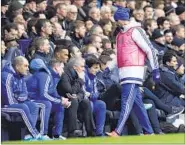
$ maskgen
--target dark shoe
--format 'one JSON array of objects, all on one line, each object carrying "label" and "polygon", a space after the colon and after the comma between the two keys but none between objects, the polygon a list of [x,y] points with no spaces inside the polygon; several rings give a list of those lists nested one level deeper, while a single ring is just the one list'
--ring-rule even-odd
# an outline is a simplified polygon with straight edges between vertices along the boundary
[{"label": "dark shoe", "polygon": [[68,137],[82,137],[82,131],[80,130],[74,130],[73,132],[69,133]]},{"label": "dark shoe", "polygon": [[179,107],[172,106],[172,113],[167,115],[167,118],[170,119],[174,118],[174,117],[179,115],[183,113],[184,109],[184,107],[183,106]]}]

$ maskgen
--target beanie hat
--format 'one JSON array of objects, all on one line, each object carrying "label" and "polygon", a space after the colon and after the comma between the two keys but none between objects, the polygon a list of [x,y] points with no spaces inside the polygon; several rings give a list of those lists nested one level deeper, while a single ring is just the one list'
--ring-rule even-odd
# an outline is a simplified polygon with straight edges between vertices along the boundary
[{"label": "beanie hat", "polygon": [[10,0],[2,0],[1,2],[1,6],[9,5],[10,4]]},{"label": "beanie hat", "polygon": [[168,15],[173,12],[175,12],[175,10],[173,6],[168,6],[164,8],[165,14]]},{"label": "beanie hat", "polygon": [[43,1],[47,1],[45,0],[36,0],[36,4],[39,4],[43,2]]},{"label": "beanie hat", "polygon": [[26,0],[25,4],[26,3],[31,3],[32,1],[35,2],[35,0]]},{"label": "beanie hat", "polygon": [[178,70],[183,64],[181,60],[179,59],[177,59],[177,64],[178,62],[176,70]]},{"label": "beanie hat", "polygon": [[176,8],[176,14],[179,15],[183,13],[184,11],[185,13],[185,7],[184,6],[180,6]]},{"label": "beanie hat", "polygon": [[152,34],[152,39],[154,40],[163,36],[164,36],[163,32],[159,29],[155,29]]},{"label": "beanie hat", "polygon": [[178,39],[180,38],[175,37],[171,43],[173,45],[179,47],[184,44],[185,44],[185,41],[182,39]]},{"label": "beanie hat", "polygon": [[16,11],[22,8],[23,8],[23,6],[20,2],[16,1],[14,1],[10,4],[9,9],[10,12]]},{"label": "beanie hat", "polygon": [[115,21],[122,20],[129,20],[130,19],[129,12],[130,14],[130,9],[126,8],[118,7],[117,11],[114,13],[114,17]]}]

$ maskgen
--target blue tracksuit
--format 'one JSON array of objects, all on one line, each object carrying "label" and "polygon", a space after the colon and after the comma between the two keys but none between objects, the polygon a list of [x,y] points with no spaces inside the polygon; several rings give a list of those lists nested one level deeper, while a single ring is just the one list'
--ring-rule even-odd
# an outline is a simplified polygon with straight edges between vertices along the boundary
[{"label": "blue tracksuit", "polygon": [[96,76],[92,75],[93,74],[88,73],[88,70],[85,75],[85,90],[91,94],[90,98],[93,112],[95,116],[96,128],[96,134],[99,135],[103,135],[104,126],[105,122],[106,112],[106,105],[103,101],[99,100],[98,101],[99,93],[97,89]]},{"label": "blue tracksuit", "polygon": [[63,126],[64,113],[64,109],[62,105],[61,104],[61,96],[59,96],[56,90],[56,86],[60,78],[61,77],[57,74],[51,69],[47,69],[46,66],[45,66],[43,70],[37,71],[34,73],[32,77],[28,80],[27,85],[28,83],[28,89],[30,97],[36,100],[40,100],[44,101],[45,100],[49,100],[52,104],[52,112],[54,112],[54,122],[53,135],[61,135]]},{"label": "blue tracksuit", "polygon": [[0,109],[4,112],[11,113],[20,113],[20,114],[22,117],[24,122],[32,136],[35,137],[38,135],[38,132],[36,128],[35,127],[38,116],[39,107],[33,102],[28,100],[28,94],[25,79],[24,81],[24,77],[16,73],[13,67],[9,64],[7,65],[6,65],[2,71],[1,76],[2,80],[1,81],[1,87],[2,95],[1,93],[2,99],[2,109]]}]

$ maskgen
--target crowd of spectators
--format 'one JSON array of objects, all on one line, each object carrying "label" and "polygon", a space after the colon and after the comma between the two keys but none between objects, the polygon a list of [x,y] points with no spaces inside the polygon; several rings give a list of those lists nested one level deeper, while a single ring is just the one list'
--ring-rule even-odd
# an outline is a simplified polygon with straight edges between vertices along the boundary
[{"label": "crowd of spectators", "polygon": [[[17,0],[1,0],[1,92],[1,111],[5,113],[20,113],[28,129],[28,133],[25,136],[24,140],[44,140],[59,139],[64,140],[68,137],[79,137],[83,136],[82,130],[78,126],[78,121],[83,122],[86,133],[85,136],[105,136],[105,123],[109,123],[111,130],[115,128],[115,122],[119,117],[119,113],[121,106],[121,87],[116,59],[117,55],[116,46],[116,36],[124,29],[114,20],[114,13],[121,7],[130,9],[130,19],[131,23],[138,23],[145,31],[152,44],[155,49],[160,67],[160,82],[154,83],[151,76],[151,67],[146,59],[146,71],[144,83],[140,88],[151,125],[152,129],[155,134],[161,134],[173,132],[185,132],[185,121],[179,118],[179,114],[184,113],[185,99],[185,2],[182,0],[26,0],[21,3]],[[122,135],[133,134],[141,135],[148,133],[141,126],[135,114],[134,110],[132,110]],[[48,135],[49,119],[53,119],[52,134]],[[64,125],[64,121],[67,129],[67,136],[62,136]],[[39,131],[36,126],[38,118],[40,121]],[[130,122],[132,126],[130,130]]]}]

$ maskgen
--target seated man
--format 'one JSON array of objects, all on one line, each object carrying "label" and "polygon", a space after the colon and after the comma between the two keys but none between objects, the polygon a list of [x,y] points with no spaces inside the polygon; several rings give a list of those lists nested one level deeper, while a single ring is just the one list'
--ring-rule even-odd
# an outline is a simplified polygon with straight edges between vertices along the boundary
[{"label": "seated man", "polygon": [[31,62],[30,66],[33,71],[34,69],[34,73],[33,75],[27,82],[28,89],[30,97],[35,100],[41,102],[50,101],[52,104],[52,110],[51,110],[54,114],[54,118],[53,137],[55,139],[60,139],[65,140],[66,138],[62,136],[61,136],[63,125],[64,114],[64,110],[63,105],[64,107],[68,107],[70,106],[70,102],[66,99],[62,97],[59,95],[58,94],[56,90],[56,86],[59,80],[61,75],[63,72],[63,63],[54,59],[51,60],[49,64],[49,68],[47,68],[43,61],[40,59],[33,59]]},{"label": "seated man", "polygon": [[79,57],[72,57],[66,65],[66,67],[62,76],[57,86],[57,90],[59,95],[67,98],[71,101],[71,105],[70,107],[66,109],[67,117],[68,123],[67,121],[68,129],[68,136],[71,137],[77,137],[82,135],[80,130],[78,130],[77,123],[77,112],[83,115],[82,118],[85,124],[85,127],[87,132],[87,136],[93,136],[94,134],[94,124],[90,102],[88,98],[85,98],[85,94],[83,89],[84,81],[83,82],[84,76],[84,68],[85,62],[83,58]]},{"label": "seated man", "polygon": [[27,90],[26,83],[24,80],[24,76],[27,75],[28,71],[29,71],[28,67],[29,65],[27,59],[22,56],[17,56],[14,60],[12,65],[6,65],[2,71],[1,77],[2,77],[1,85],[2,95],[2,110],[3,112],[12,113],[20,113],[27,128],[31,134],[32,135],[27,135],[25,136],[25,140],[36,140],[41,139],[41,137],[38,131],[35,126],[37,121],[39,108],[36,104],[28,99],[28,94]]},{"label": "seated man", "polygon": [[172,52],[167,52],[163,57],[163,66],[160,71],[161,79],[159,84],[155,86],[157,87],[156,88],[154,92],[164,103],[168,105],[181,106],[185,106],[185,100],[179,97],[182,95],[185,95],[185,89],[184,85],[180,80],[177,75],[175,71],[177,68],[177,59],[176,55]]},{"label": "seated man", "polygon": [[97,87],[97,80],[96,75],[100,68],[99,63],[99,61],[96,56],[92,55],[89,55],[86,59],[86,65],[87,67],[85,77],[85,89],[89,94],[89,98],[91,101],[91,103],[94,115],[95,115],[96,129],[96,135],[99,136],[103,136],[104,134],[104,127],[106,115],[106,103],[101,100],[99,100],[99,93]]}]

